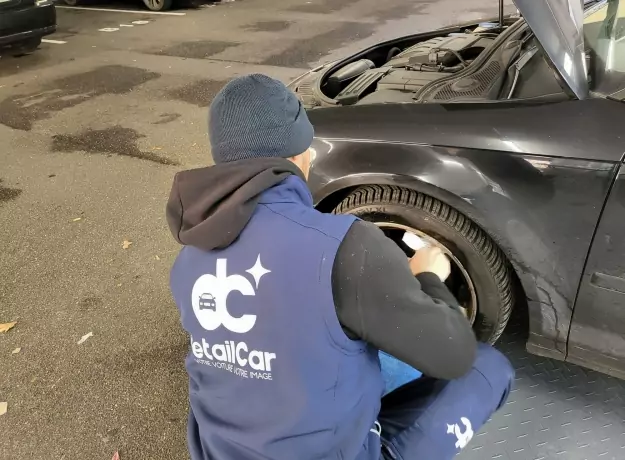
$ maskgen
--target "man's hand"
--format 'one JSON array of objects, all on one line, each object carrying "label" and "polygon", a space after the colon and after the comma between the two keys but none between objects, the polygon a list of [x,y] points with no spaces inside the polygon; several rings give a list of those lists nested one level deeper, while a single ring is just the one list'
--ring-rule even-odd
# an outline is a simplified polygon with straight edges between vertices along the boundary
[{"label": "man's hand", "polygon": [[416,275],[426,272],[431,272],[435,274],[444,282],[450,274],[451,268],[449,259],[445,256],[440,248],[436,247],[426,247],[416,251],[415,255],[409,260],[410,267],[413,274]]}]

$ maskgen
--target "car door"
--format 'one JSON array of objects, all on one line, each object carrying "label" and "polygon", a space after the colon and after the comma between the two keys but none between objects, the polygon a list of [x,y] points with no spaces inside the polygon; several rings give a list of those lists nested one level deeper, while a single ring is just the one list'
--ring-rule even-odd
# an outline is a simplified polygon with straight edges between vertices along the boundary
[{"label": "car door", "polygon": [[625,167],[621,166],[610,192],[600,219],[586,264],[575,306],[569,338],[568,355],[567,360],[625,379]]}]

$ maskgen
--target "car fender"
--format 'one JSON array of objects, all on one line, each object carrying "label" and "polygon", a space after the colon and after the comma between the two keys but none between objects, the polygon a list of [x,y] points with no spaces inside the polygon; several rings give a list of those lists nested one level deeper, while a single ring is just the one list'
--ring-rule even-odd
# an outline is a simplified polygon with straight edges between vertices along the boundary
[{"label": "car fender", "polygon": [[[354,187],[371,184],[392,185],[409,188],[432,196],[454,207],[471,219],[493,238],[509,259],[525,293],[530,317],[528,346],[536,353],[562,359],[566,356],[566,342],[571,322],[572,310],[579,281],[602,204],[615,168],[609,163],[530,156],[506,152],[456,148],[413,143],[327,138],[318,137],[313,144],[314,157],[309,183],[317,208],[328,212]],[[568,233],[559,227],[558,219],[567,219],[571,201],[575,201],[580,222]],[[572,180],[579,181],[579,196],[571,196],[576,190],[558,190],[558,183]]]}]

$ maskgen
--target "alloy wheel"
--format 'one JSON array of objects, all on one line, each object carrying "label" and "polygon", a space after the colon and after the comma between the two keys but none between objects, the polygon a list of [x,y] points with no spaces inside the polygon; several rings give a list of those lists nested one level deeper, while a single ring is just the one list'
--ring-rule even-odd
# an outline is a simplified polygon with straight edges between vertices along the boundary
[{"label": "alloy wheel", "polygon": [[474,284],[468,272],[463,264],[453,252],[444,244],[434,237],[418,230],[404,225],[390,222],[375,222],[376,225],[391,239],[401,247],[408,256],[411,256],[415,251],[424,247],[438,247],[450,259],[451,265],[451,273],[445,283],[458,300],[471,324],[474,323],[477,313],[477,297]]}]

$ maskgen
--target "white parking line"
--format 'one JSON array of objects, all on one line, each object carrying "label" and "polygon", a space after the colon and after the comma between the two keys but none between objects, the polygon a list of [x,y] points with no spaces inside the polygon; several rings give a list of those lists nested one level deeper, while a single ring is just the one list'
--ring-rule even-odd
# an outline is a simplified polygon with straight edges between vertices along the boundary
[{"label": "white parking line", "polygon": [[140,20],[136,21],[132,21],[132,24],[119,24],[119,27],[110,27],[98,29],[98,31],[103,32],[115,32],[120,30],[120,28],[131,28],[135,26],[136,25],[141,25],[148,24],[151,22],[149,21],[143,20]]},{"label": "white parking line", "polygon": [[146,10],[142,10],[138,11],[134,10],[114,9],[102,8],[76,7],[57,5],[56,8],[59,9],[66,9],[85,10],[92,11],[115,12],[123,13],[140,14],[167,15],[176,16],[184,16],[187,14],[183,12],[161,12]]},{"label": "white parking line", "polygon": [[42,39],[43,44],[44,43],[55,44],[66,44],[67,42],[65,41],[49,39]]}]

